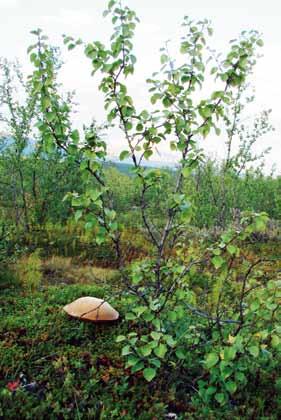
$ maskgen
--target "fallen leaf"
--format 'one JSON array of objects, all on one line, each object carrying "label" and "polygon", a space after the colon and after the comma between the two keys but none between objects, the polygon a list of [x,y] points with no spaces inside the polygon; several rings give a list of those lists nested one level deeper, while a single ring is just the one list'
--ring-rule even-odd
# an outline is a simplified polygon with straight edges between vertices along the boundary
[{"label": "fallen leaf", "polygon": [[20,381],[18,378],[18,380],[11,382],[10,381],[7,385],[7,388],[12,392],[16,391],[16,390],[20,385]]}]

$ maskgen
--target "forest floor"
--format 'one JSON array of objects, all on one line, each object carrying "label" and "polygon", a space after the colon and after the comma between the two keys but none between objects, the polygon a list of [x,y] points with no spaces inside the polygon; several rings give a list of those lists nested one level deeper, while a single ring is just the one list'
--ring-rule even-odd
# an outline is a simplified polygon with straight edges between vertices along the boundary
[{"label": "forest floor", "polygon": [[[188,388],[178,391],[173,387],[165,387],[165,377],[160,377],[148,384],[142,377],[141,373],[131,374],[125,367],[121,352],[122,343],[116,343],[116,337],[127,332],[132,327],[124,318],[125,312],[131,308],[128,298],[121,298],[114,270],[94,269],[90,267],[71,267],[70,261],[66,262],[72,274],[67,281],[63,281],[63,271],[58,277],[50,268],[50,262],[46,269],[49,277],[37,292],[29,293],[15,286],[1,291],[0,322],[0,419],[107,419],[177,419],[203,419],[228,418],[230,414],[233,419],[249,418],[278,419],[278,413],[268,414],[272,389],[271,378],[264,378],[260,385],[260,389],[249,390],[249,395],[241,394],[233,406],[222,409],[213,409],[195,406],[193,398],[194,391]],[[120,320],[110,324],[92,324],[69,318],[62,310],[63,306],[79,297],[88,295],[107,299],[120,313]],[[89,273],[86,284],[81,284],[85,272]],[[79,284],[74,284],[74,276],[78,276]],[[255,416],[257,408],[264,416]],[[281,416],[281,400],[279,412]],[[108,276],[113,280],[108,282]]]}]

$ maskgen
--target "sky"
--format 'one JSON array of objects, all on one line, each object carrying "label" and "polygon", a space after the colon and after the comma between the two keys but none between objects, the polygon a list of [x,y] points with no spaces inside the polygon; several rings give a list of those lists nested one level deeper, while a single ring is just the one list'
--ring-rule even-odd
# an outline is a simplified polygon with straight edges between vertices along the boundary
[{"label": "sky", "polygon": [[[159,69],[159,50],[168,39],[174,40],[180,36],[180,26],[183,16],[188,15],[193,19],[209,18],[215,31],[212,40],[212,47],[223,52],[227,51],[228,41],[238,36],[243,29],[256,29],[261,32],[265,44],[251,80],[256,96],[255,104],[249,108],[249,116],[264,109],[272,109],[271,121],[276,130],[260,140],[256,152],[270,146],[272,150],[266,159],[266,170],[270,171],[271,167],[275,164],[277,174],[281,174],[281,114],[280,110],[281,88],[280,76],[281,58],[281,2],[277,0],[236,0],[232,2],[224,0],[196,0],[191,1],[177,0],[127,0],[126,4],[135,10],[141,21],[136,30],[135,42],[135,54],[138,58],[135,74],[129,83],[131,93],[139,107],[143,108],[147,106],[146,86],[145,79]],[[0,56],[12,59],[18,58],[25,73],[31,70],[26,50],[33,40],[30,30],[41,27],[48,36],[53,44],[62,45],[62,34],[80,37],[85,41],[97,40],[106,41],[111,33],[110,19],[101,18],[107,2],[102,0],[0,0]],[[77,113],[75,115],[75,124],[89,123],[93,117],[102,121],[105,117],[101,93],[97,90],[98,80],[90,76],[91,69],[87,60],[81,51],[68,52],[63,50],[64,65],[61,76],[65,90],[76,90]],[[210,136],[203,145],[209,154],[220,157],[224,154],[223,139]],[[109,137],[109,151],[112,156],[117,156],[119,151],[123,149],[125,144],[119,132],[113,131]],[[174,157],[167,147],[163,147],[155,158],[166,162],[173,161]]]}]

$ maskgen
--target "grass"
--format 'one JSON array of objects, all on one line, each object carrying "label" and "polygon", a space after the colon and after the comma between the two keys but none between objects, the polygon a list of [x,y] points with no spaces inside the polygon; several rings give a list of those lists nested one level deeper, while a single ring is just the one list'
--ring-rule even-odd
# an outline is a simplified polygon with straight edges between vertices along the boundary
[{"label": "grass", "polygon": [[119,278],[117,270],[106,268],[97,267],[85,264],[83,265],[78,265],[73,262],[72,258],[67,258],[59,256],[53,256],[48,259],[44,260],[42,265],[44,278],[44,283],[48,285],[85,284],[105,285],[110,284],[112,288],[117,283]]}]

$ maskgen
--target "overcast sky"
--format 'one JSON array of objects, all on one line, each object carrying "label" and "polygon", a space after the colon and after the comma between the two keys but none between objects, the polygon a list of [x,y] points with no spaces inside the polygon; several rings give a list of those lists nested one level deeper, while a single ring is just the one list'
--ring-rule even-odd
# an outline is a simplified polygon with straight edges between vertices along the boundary
[{"label": "overcast sky", "polygon": [[[145,106],[145,80],[151,73],[159,68],[159,49],[167,39],[174,39],[178,36],[183,15],[188,15],[195,18],[210,18],[214,28],[214,35],[212,41],[214,47],[225,52],[228,40],[234,38],[244,29],[257,29],[262,33],[264,42],[263,55],[256,67],[252,81],[256,91],[256,103],[248,112],[252,113],[264,109],[272,108],[272,122],[275,127],[275,131],[260,141],[260,150],[265,146],[272,146],[272,151],[267,160],[268,170],[274,162],[277,167],[277,173],[281,174],[281,113],[279,104],[281,97],[280,67],[281,61],[281,2],[277,0],[237,0],[233,2],[222,0],[195,0],[191,1],[177,0],[127,0],[127,4],[135,10],[141,21],[136,31],[135,52],[138,59],[136,72],[130,84],[131,89],[138,105]],[[26,72],[30,70],[26,50],[32,41],[31,30],[41,27],[55,44],[61,44],[61,34],[66,33],[87,41],[99,39],[106,40],[110,32],[109,20],[105,20],[101,16],[107,2],[102,0],[0,0],[0,55],[13,60],[17,56]],[[78,123],[90,121],[92,116],[104,118],[102,98],[97,89],[97,81],[90,77],[89,63],[83,57],[82,51],[64,52],[63,56],[65,64],[62,77],[66,90],[76,89],[79,112],[76,117]],[[209,138],[206,142],[206,148],[210,153],[221,156],[223,148],[221,139]],[[110,151],[114,156],[121,147],[122,140],[117,133],[113,133],[110,143]],[[173,160],[167,149],[162,150],[161,160]]]}]

